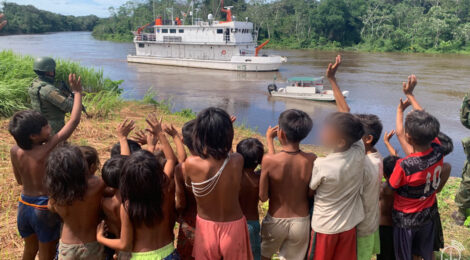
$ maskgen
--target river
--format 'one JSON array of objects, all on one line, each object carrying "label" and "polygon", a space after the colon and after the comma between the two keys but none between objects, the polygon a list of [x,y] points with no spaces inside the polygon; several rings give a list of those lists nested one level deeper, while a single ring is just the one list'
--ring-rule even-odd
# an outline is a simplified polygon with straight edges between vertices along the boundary
[{"label": "river", "polygon": [[[174,110],[190,108],[197,112],[208,106],[218,106],[237,116],[237,122],[264,133],[269,125],[276,125],[279,114],[286,109],[294,108],[304,110],[314,119],[315,128],[303,143],[317,144],[316,133],[323,117],[336,110],[334,104],[312,102],[268,97],[267,86],[276,75],[278,82],[283,81],[292,76],[322,76],[328,63],[334,60],[335,52],[303,50],[266,50],[265,53],[282,55],[288,57],[288,62],[277,72],[252,73],[219,71],[138,64],[130,64],[126,62],[126,55],[134,49],[131,43],[117,43],[95,40],[89,32],[72,32],[37,35],[0,36],[0,49],[11,49],[17,53],[44,56],[48,55],[78,61],[84,65],[103,69],[106,76],[116,80],[123,80],[124,97],[128,99],[138,99],[144,96],[150,88],[157,92],[157,100],[169,99]],[[419,54],[342,52],[344,63],[337,74],[338,81],[343,90],[350,90],[348,101],[353,113],[372,113],[378,115],[382,120],[386,131],[394,129],[396,108],[400,97],[404,97],[401,91],[401,83],[412,73],[417,75],[419,82],[415,93],[422,106],[440,120],[442,131],[454,139],[455,151],[445,160],[451,163],[453,168],[452,175],[459,177],[465,158],[460,140],[466,136],[470,136],[470,132],[459,123],[459,112],[462,98],[470,88],[470,56],[449,54],[441,55]],[[377,146],[384,156],[388,154],[381,140]],[[392,143],[395,147],[399,146],[395,138]]]}]

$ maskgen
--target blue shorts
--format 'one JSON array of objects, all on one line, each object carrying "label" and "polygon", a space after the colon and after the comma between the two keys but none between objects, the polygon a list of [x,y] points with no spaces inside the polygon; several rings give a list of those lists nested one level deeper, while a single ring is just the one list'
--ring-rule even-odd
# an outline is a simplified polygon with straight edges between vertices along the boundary
[{"label": "blue shorts", "polygon": [[60,238],[61,226],[61,220],[58,214],[52,212],[47,209],[48,200],[47,196],[30,197],[22,194],[18,207],[17,224],[19,232],[22,238],[26,238],[34,234],[36,234],[40,243],[46,243],[58,240]]},{"label": "blue shorts", "polygon": [[261,247],[260,249],[261,244],[260,229],[260,224],[258,220],[248,220],[247,223],[251,248],[253,254],[254,260],[259,260],[261,257]]},{"label": "blue shorts", "polygon": [[413,255],[422,257],[425,260],[430,260],[432,259],[434,244],[434,224],[431,220],[430,222],[420,227],[410,228],[406,228],[394,227],[393,235],[395,255],[397,259],[406,260],[413,260]]}]

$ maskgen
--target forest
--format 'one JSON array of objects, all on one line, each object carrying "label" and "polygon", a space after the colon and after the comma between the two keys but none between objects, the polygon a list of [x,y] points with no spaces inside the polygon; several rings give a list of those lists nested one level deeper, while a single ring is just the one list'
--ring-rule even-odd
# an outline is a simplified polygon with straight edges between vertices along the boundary
[{"label": "forest", "polygon": [[[271,39],[269,47],[288,48],[346,49],[374,51],[433,52],[470,52],[470,0],[245,0],[226,0],[224,6],[234,6],[234,14],[239,21],[247,19],[253,22],[259,31],[259,43],[265,39]],[[186,18],[184,22],[189,25],[192,19],[189,15],[191,0],[185,2],[169,0],[147,0],[145,1],[130,1],[118,8],[110,8],[110,17],[99,22],[93,31],[93,35],[100,39],[120,41],[129,41],[133,38],[131,31],[152,21],[155,16],[161,16],[170,19],[172,12],[174,17]],[[225,19],[219,10],[220,6],[219,0],[199,0],[194,3],[195,17],[206,19],[208,14],[212,13],[219,19]]]},{"label": "forest", "polygon": [[71,31],[92,31],[99,19],[98,17],[93,15],[76,17],[77,16],[68,16],[57,14],[51,12],[40,10],[31,5],[19,5],[15,3],[3,2],[0,5],[0,11],[4,13],[8,20],[8,24],[0,33],[3,34],[17,34],[40,33],[50,32]]}]

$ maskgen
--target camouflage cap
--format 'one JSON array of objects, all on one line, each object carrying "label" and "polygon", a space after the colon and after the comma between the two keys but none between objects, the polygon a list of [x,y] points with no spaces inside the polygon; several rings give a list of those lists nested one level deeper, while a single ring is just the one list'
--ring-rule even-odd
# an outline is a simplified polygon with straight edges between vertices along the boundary
[{"label": "camouflage cap", "polygon": [[35,59],[33,67],[34,72],[35,71],[47,72],[51,72],[55,71],[56,65],[55,60],[50,57],[41,57],[36,59]]}]

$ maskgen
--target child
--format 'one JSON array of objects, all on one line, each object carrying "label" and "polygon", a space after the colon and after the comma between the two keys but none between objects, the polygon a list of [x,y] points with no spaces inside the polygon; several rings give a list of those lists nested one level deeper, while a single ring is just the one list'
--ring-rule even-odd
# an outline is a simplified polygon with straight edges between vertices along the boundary
[{"label": "child", "polygon": [[393,215],[395,256],[399,259],[412,259],[413,254],[422,257],[426,260],[431,259],[433,254],[433,243],[429,243],[429,239],[433,237],[434,230],[433,217],[437,214],[436,191],[439,186],[441,172],[443,164],[443,153],[437,138],[440,128],[439,120],[422,110],[414,110],[407,115],[403,130],[403,111],[411,104],[417,109],[416,102],[412,94],[416,81],[414,76],[410,76],[408,84],[404,83],[404,90],[408,98],[404,103],[401,99],[397,111],[397,119],[396,134],[405,152],[408,156],[398,161],[389,180],[390,186],[395,190]]},{"label": "child", "polygon": [[95,175],[96,171],[98,171],[100,164],[100,162],[97,150],[94,148],[90,146],[81,146],[79,147],[86,161],[88,166],[88,170],[91,175]]},{"label": "child", "polygon": [[111,152],[111,157],[113,157],[117,155],[129,155],[133,153],[142,149],[140,145],[135,141],[131,140],[127,138],[130,132],[135,128],[135,124],[134,121],[126,119],[123,122],[118,125],[117,129],[117,133],[119,141],[119,142],[112,147]]},{"label": "child", "polygon": [[395,260],[394,244],[393,233],[393,222],[392,218],[393,202],[393,198],[394,194],[392,189],[388,186],[388,181],[392,173],[397,162],[400,158],[394,155],[384,157],[383,164],[383,169],[384,175],[386,182],[382,183],[380,193],[380,225],[379,229],[380,237],[380,254],[377,255],[377,260]]},{"label": "child", "polygon": [[270,259],[279,249],[282,259],[304,259],[308,247],[310,223],[309,204],[309,191],[308,187],[314,162],[316,158],[315,154],[301,151],[299,144],[309,133],[313,125],[312,119],[303,111],[291,109],[280,114],[277,135],[282,147],[281,152],[274,154],[268,154],[263,158],[261,170],[259,198],[264,202],[269,199],[269,212],[262,222],[261,233],[262,238],[261,249],[262,259]]},{"label": "child", "polygon": [[[368,114],[354,114],[362,122],[364,130],[364,135],[362,138],[365,148],[366,154],[364,168],[362,201],[363,203],[365,216],[363,221],[357,227],[357,255],[359,260],[370,260],[372,256],[380,252],[379,226],[379,220],[380,216],[379,209],[379,201],[380,187],[383,171],[382,157],[375,147],[376,143],[380,140],[381,133],[383,128],[381,121],[376,115]],[[327,76],[330,81],[336,100],[338,111],[349,113],[350,109],[339,87],[336,82],[336,72],[341,63],[341,56],[337,55],[335,65],[329,65],[327,71]]]},{"label": "child", "polygon": [[56,254],[56,247],[60,234],[61,221],[58,215],[50,212],[47,209],[48,198],[47,195],[47,189],[43,182],[46,170],[45,162],[50,153],[58,144],[63,142],[69,138],[80,122],[82,91],[80,76],[77,81],[75,74],[71,74],[69,77],[70,86],[74,92],[74,103],[70,119],[64,127],[54,136],[50,136],[51,128],[46,119],[39,113],[31,110],[18,112],[11,119],[9,125],[9,131],[16,141],[17,145],[11,148],[11,160],[14,174],[18,184],[23,186],[22,192],[19,200],[17,224],[20,235],[25,241],[23,259],[34,259],[39,251],[39,259],[53,259]]},{"label": "child", "polygon": [[45,183],[49,193],[50,198],[48,206],[51,211],[58,213],[64,222],[58,251],[59,251],[58,259],[81,259],[85,260],[94,259],[102,259],[104,255],[104,248],[96,240],[96,226],[99,224],[101,200],[105,186],[101,178],[92,175],[88,170],[88,166],[79,148],[75,146],[70,146],[66,145],[55,149],[51,154],[47,162],[47,170],[45,179]]},{"label": "child", "polygon": [[261,242],[260,233],[260,227],[258,207],[259,195],[259,185],[260,173],[259,171],[255,171],[258,165],[261,164],[264,153],[264,148],[262,143],[256,138],[249,138],[241,141],[237,146],[237,153],[241,154],[244,159],[243,174],[240,192],[240,202],[241,208],[247,220],[251,247],[254,259],[259,260],[261,256],[261,251],[260,246]]},{"label": "child", "polygon": [[[122,201],[120,209],[121,231],[118,239],[109,239],[104,236],[104,222],[98,226],[97,240],[107,247],[120,251],[132,251],[132,259],[180,259],[173,245],[174,238],[173,229],[175,222],[175,187],[173,179],[168,176],[173,173],[164,171],[170,168],[165,165],[165,169],[158,162],[154,155],[148,151],[142,150],[131,154],[123,165],[119,187]],[[152,132],[162,143],[166,152],[168,142],[163,132],[161,122],[151,115],[147,120]],[[170,162],[174,159],[172,155],[165,153]]]},{"label": "child", "polygon": [[[194,234],[196,226],[197,207],[195,198],[193,194],[190,186],[185,185],[185,178],[182,172],[182,162],[176,167],[175,172],[176,196],[176,208],[178,212],[178,223],[180,224],[177,243],[177,250],[182,259],[193,259],[192,255],[194,242]],[[196,120],[192,120],[185,123],[182,129],[182,135],[183,141],[192,156],[196,156],[193,147],[193,133]]]},{"label": "child", "polygon": [[197,259],[253,259],[250,247],[246,219],[243,215],[239,202],[239,192],[241,181],[244,161],[242,156],[237,153],[230,154],[234,134],[233,127],[230,117],[224,110],[211,107],[200,112],[197,116],[193,134],[193,148],[196,155],[186,159],[182,166],[182,173],[189,181],[186,185],[191,185],[197,204],[197,212],[193,256]]}]

